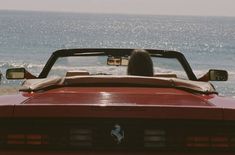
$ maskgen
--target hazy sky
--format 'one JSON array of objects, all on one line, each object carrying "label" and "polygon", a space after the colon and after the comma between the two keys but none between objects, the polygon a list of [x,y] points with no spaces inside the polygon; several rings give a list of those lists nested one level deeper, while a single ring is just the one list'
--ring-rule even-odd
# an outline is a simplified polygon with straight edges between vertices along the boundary
[{"label": "hazy sky", "polygon": [[52,11],[75,12],[79,12],[102,13],[112,13],[135,14],[143,14],[166,15],[189,15],[212,16],[235,16],[235,0],[0,0],[0,10],[29,10]]}]

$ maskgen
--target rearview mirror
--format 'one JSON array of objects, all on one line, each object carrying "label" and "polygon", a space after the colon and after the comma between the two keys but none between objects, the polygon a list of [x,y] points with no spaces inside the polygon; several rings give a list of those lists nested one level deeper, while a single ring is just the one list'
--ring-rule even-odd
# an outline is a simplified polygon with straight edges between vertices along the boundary
[{"label": "rearview mirror", "polygon": [[129,61],[128,58],[129,57],[108,57],[107,61],[107,65],[114,66],[127,66]]},{"label": "rearview mirror", "polygon": [[25,72],[26,72],[25,68],[10,68],[12,69],[8,69],[6,72],[6,78],[9,79],[24,79],[25,77]]},{"label": "rearview mirror", "polygon": [[209,70],[209,81],[227,81],[228,79],[228,72],[225,70],[218,70],[213,69]]}]

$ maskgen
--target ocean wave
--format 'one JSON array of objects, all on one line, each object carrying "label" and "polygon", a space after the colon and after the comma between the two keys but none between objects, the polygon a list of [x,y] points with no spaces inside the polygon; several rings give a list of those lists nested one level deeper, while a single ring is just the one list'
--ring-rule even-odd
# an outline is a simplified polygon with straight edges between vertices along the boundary
[{"label": "ocean wave", "polygon": [[26,63],[16,63],[2,62],[1,64],[0,62],[0,67],[1,69],[16,68],[20,68],[21,67],[30,69],[31,68],[41,68],[45,65],[40,64],[36,64]]}]

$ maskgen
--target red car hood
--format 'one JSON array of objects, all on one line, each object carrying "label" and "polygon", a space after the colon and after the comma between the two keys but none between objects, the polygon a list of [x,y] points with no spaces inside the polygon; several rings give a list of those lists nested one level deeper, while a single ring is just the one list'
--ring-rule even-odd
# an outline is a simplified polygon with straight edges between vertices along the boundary
[{"label": "red car hood", "polygon": [[201,97],[180,90],[168,88],[137,88],[139,89],[124,87],[120,88],[116,87],[113,88],[109,87],[102,87],[104,88],[96,87],[77,88],[61,88],[52,90],[34,95],[15,107],[14,112],[14,117],[82,117],[89,118],[87,117],[104,118],[146,118],[171,119],[211,119],[215,120],[222,119],[222,109],[217,107]]}]

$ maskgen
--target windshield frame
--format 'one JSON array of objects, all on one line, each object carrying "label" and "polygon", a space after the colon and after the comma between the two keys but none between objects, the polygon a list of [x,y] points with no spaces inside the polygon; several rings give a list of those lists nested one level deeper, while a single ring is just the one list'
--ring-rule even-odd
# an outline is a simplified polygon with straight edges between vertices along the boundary
[{"label": "windshield frame", "polygon": [[[82,56],[120,56],[118,57],[125,56],[130,56],[132,52],[135,49],[109,49],[107,48],[103,49],[101,48],[97,49],[93,48],[95,49],[64,49],[53,52],[51,56],[48,60],[46,64],[38,77],[39,78],[46,78],[48,75],[53,66],[57,60],[58,58],[63,57]],[[158,50],[152,49],[144,49],[150,53],[151,57],[155,57],[172,58],[176,58],[182,66],[184,70],[187,75],[189,80],[192,80],[197,81],[197,79],[190,66],[183,54],[179,52],[175,51]]]}]

